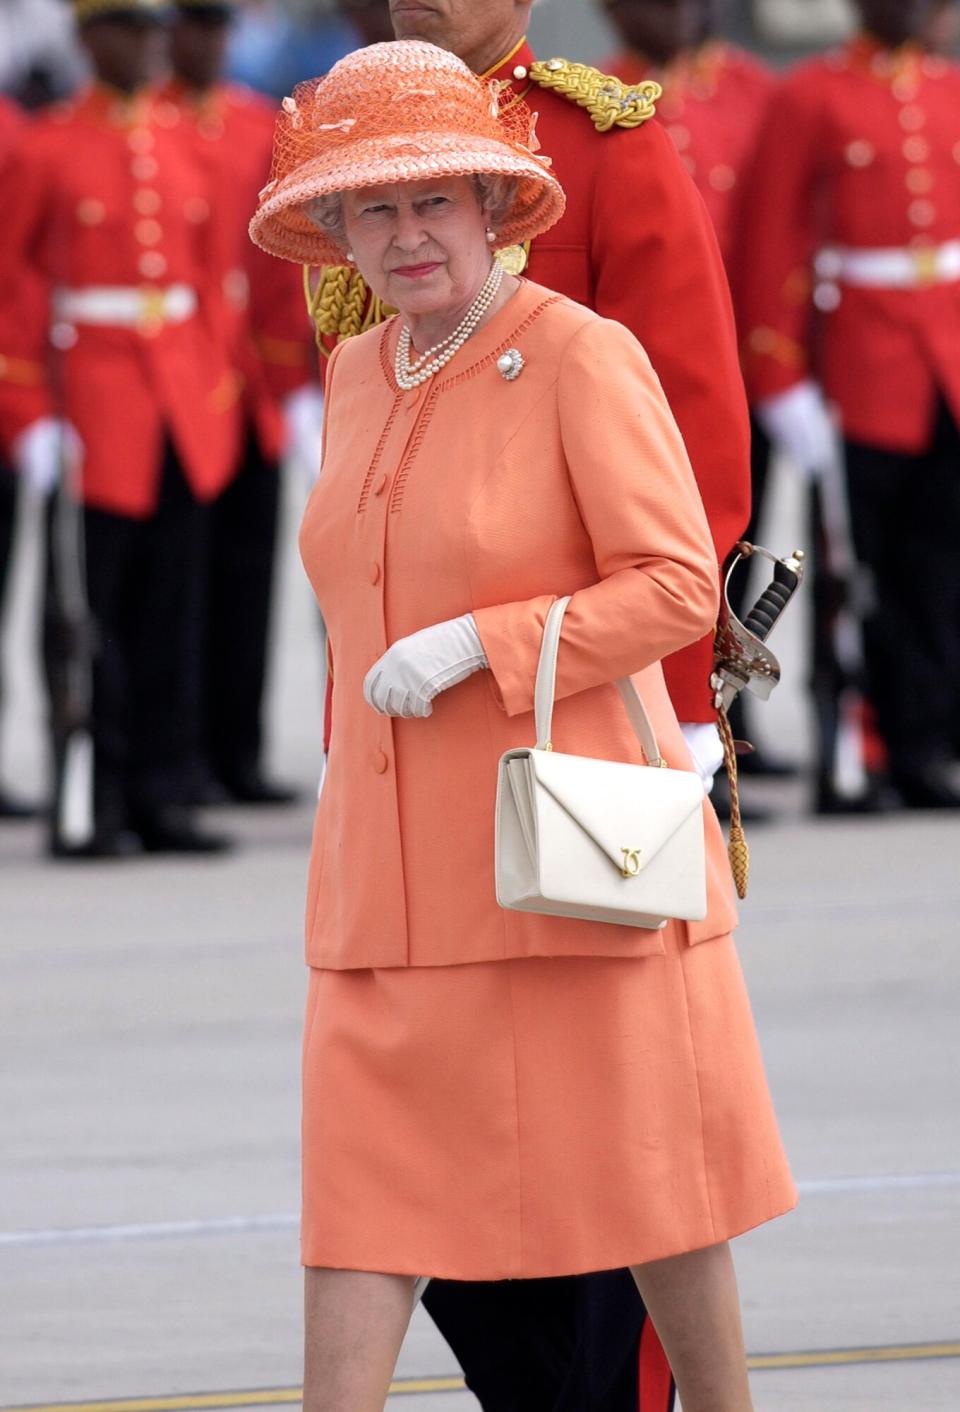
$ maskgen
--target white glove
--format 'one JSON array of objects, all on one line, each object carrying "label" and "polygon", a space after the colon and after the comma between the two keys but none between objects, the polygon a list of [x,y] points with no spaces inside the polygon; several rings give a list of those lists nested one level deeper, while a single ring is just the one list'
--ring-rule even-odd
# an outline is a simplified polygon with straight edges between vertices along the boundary
[{"label": "white glove", "polygon": [[773,443],[788,455],[805,477],[815,479],[837,465],[841,455],[839,434],[821,389],[814,381],[806,380],[784,392],[759,403],[755,409],[757,419]]},{"label": "white glove", "polygon": [[715,774],[723,763],[724,753],[718,727],[713,723],[686,723],[681,723],[681,730],[695,767],[703,782],[705,793],[709,794],[712,788]]},{"label": "white glove", "polygon": [[287,438],[287,454],[291,463],[310,489],[320,473],[324,402],[323,395],[318,384],[311,383],[299,388],[288,396],[284,405],[284,414]]},{"label": "white glove", "polygon": [[30,491],[39,498],[46,498],[56,488],[65,469],[72,473],[80,466],[83,456],[83,445],[74,427],[64,419],[53,417],[42,417],[28,426],[13,442],[11,452],[14,465]]},{"label": "white glove", "polygon": [[396,641],[369,671],[363,683],[364,700],[380,714],[405,718],[428,717],[432,712],[432,701],[441,692],[457,684],[488,664],[472,613],[439,623]]}]

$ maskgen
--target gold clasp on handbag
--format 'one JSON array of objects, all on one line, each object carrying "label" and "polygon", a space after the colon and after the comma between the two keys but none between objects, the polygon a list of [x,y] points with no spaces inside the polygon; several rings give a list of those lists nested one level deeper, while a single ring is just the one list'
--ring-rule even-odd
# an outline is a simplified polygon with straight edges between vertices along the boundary
[{"label": "gold clasp on handbag", "polygon": [[622,876],[625,878],[638,876],[640,869],[640,849],[635,849],[621,848],[624,860],[622,870]]}]

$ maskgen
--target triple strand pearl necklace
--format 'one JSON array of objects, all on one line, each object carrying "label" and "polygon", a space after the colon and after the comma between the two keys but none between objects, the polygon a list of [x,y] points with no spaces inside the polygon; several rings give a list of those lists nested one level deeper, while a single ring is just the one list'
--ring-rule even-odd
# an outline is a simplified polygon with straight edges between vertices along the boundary
[{"label": "triple strand pearl necklace", "polygon": [[426,381],[449,362],[472,334],[496,297],[505,273],[499,262],[494,261],[487,277],[476,298],[457,328],[443,340],[427,350],[412,362],[410,358],[411,334],[408,326],[403,326],[399,335],[395,357],[395,376],[400,389],[411,390]]}]

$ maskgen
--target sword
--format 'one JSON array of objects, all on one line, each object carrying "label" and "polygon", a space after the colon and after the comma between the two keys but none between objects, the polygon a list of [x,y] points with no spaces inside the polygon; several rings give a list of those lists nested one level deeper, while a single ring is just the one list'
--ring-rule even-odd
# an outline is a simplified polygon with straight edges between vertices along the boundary
[{"label": "sword", "polygon": [[[804,553],[801,549],[784,558],[779,558],[767,549],[741,540],[726,575],[720,628],[717,635],[714,670],[711,680],[715,708],[725,713],[741,691],[746,690],[763,700],[768,700],[782,675],[779,661],[767,645],[767,640],[802,582],[804,574]],[[774,565],[773,577],[741,623],[730,605],[729,590],[732,577],[738,566],[755,555],[761,555]]]},{"label": "sword", "polygon": [[[716,637],[714,669],[710,681],[713,691],[730,790],[730,816],[731,824],[728,853],[738,896],[746,898],[749,872],[749,851],[743,831],[740,810],[735,743],[727,714],[729,707],[742,690],[747,690],[764,700],[768,699],[782,676],[779,661],[767,645],[768,638],[802,582],[804,573],[804,553],[800,549],[783,559],[764,548],[742,540],[726,574],[720,626]],[[730,580],[739,565],[756,554],[774,564],[773,577],[742,622],[733,611],[729,599]]]}]

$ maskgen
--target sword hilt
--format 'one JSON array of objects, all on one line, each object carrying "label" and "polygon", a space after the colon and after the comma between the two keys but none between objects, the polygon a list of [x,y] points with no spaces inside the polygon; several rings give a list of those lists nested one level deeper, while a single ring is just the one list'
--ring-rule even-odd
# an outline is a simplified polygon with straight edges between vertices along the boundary
[{"label": "sword hilt", "polygon": [[766,641],[799,586],[802,569],[803,556],[798,550],[791,560],[777,559],[774,563],[774,577],[744,619],[744,627],[762,642]]},{"label": "sword hilt", "polygon": [[778,583],[774,575],[774,581],[765,588],[744,620],[744,627],[762,642],[767,641],[768,636],[785,607],[791,601],[796,584]]}]

